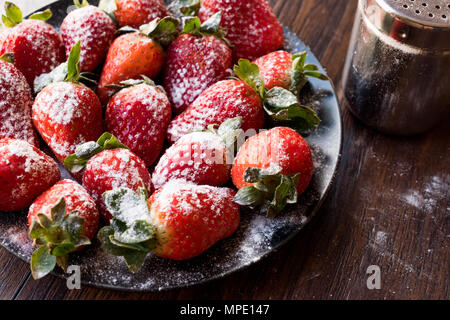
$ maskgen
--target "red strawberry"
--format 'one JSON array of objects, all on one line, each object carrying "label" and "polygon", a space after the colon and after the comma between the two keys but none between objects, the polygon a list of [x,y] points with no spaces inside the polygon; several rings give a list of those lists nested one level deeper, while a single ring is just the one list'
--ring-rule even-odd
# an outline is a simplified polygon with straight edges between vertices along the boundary
[{"label": "red strawberry", "polygon": [[65,167],[73,173],[79,172],[85,167],[83,179],[83,185],[94,199],[105,221],[109,222],[112,216],[110,212],[106,209],[102,196],[105,192],[116,188],[125,187],[136,191],[140,188],[144,188],[150,194],[152,190],[151,177],[143,161],[136,155],[125,148],[115,137],[106,132],[97,142],[90,142],[78,147],[75,154],[67,158],[65,162]]},{"label": "red strawberry", "polygon": [[67,255],[72,252],[81,250],[85,246],[90,244],[98,229],[99,219],[99,215],[93,200],[82,186],[71,180],[62,180],[38,197],[29,209],[28,220],[30,231],[30,236],[39,247],[33,254],[31,260],[31,264],[32,274],[35,279],[41,278],[51,272],[57,264],[65,269],[67,265]]},{"label": "red strawberry", "polygon": [[131,87],[126,87],[113,96],[108,104],[105,117],[107,130],[117,137],[120,141],[126,145],[143,160],[147,166],[152,165],[161,153],[163,146],[167,129],[171,119],[171,105],[164,91],[154,85],[151,80],[147,78],[143,81],[130,81]]},{"label": "red strawberry", "polygon": [[230,145],[234,146],[234,142],[241,132],[240,128],[241,118],[237,118],[227,120],[220,126],[218,130],[191,133],[184,136],[167,149],[165,153],[161,158],[153,174],[153,183],[156,189],[160,188],[168,182],[172,180],[180,179],[202,185],[220,186],[225,184],[230,178],[230,171],[233,154],[228,152]]},{"label": "red strawberry", "polygon": [[240,190],[235,199],[241,205],[255,206],[262,205],[270,217],[281,211],[287,203],[297,203],[297,197],[305,191],[311,181],[313,173],[313,163],[310,147],[300,134],[288,127],[278,127],[258,134],[248,139],[240,149],[235,160],[232,170],[232,177],[234,185]]},{"label": "red strawberry", "polygon": [[36,197],[46,190],[60,179],[60,173],[59,168],[55,161],[27,142],[22,140],[10,139],[0,139],[0,211],[18,211],[24,209],[29,206]]},{"label": "red strawberry", "polygon": [[[88,141],[96,140],[103,133],[102,107],[97,97],[93,91],[84,85],[77,83],[79,76],[77,72],[79,64],[80,42],[74,48],[68,66],[69,73],[66,77],[66,82],[61,81],[49,84],[37,95],[32,108],[32,115],[34,124],[42,137],[52,150],[60,162],[64,162],[65,158],[74,152],[77,146]],[[71,64],[75,62],[75,66]]]},{"label": "red strawberry", "polygon": [[278,49],[284,45],[284,38],[282,26],[277,19],[270,6],[266,0],[202,0],[199,16],[202,21],[206,21],[214,14],[221,11],[223,15],[222,21],[222,25],[227,31],[227,37],[234,46],[233,55],[234,61],[243,58],[252,60]]},{"label": "red strawberry", "polygon": [[[145,194],[137,194],[128,189],[120,189],[105,193],[105,200],[114,217],[111,227],[105,227],[99,232],[98,236],[102,243],[103,249],[111,254],[124,257],[130,269],[134,272],[138,271],[150,251],[161,257],[176,260],[187,260],[199,255],[221,240],[232,235],[238,227],[240,220],[239,206],[232,200],[236,192],[231,189],[206,186],[201,186],[179,181],[173,181],[154,193],[147,204]],[[118,230],[119,224],[126,229]]]},{"label": "red strawberry", "polygon": [[318,67],[312,64],[305,64],[307,53],[303,52],[295,55],[285,51],[277,51],[268,54],[255,60],[254,62],[259,68],[260,74],[264,79],[265,87],[269,90],[275,87],[281,87],[292,91],[293,93],[298,94],[308,80],[308,76],[314,77],[323,80],[330,80],[327,76],[317,71]]},{"label": "red strawberry", "polygon": [[[136,30],[118,37],[112,44],[108,52],[105,64],[100,79],[97,91],[102,104],[106,105],[110,98],[114,94],[114,89],[107,87],[131,79],[137,79],[144,75],[152,79],[158,75],[164,65],[165,55],[163,45],[168,45],[177,32],[177,28],[179,21],[171,17],[167,17],[159,21],[155,20],[151,24],[143,26],[140,32]],[[131,30],[126,29],[128,33]]]},{"label": "red strawberry", "polygon": [[213,84],[226,78],[229,74],[232,63],[232,52],[226,41],[223,40],[224,34],[220,27],[220,13],[215,15],[201,26],[199,18],[195,17],[190,19],[185,22],[184,33],[177,38],[167,49],[167,58],[164,71],[163,80],[163,85],[167,92],[175,112],[178,114],[184,111],[202,92]]},{"label": "red strawberry", "polygon": [[87,72],[91,72],[102,63],[114,38],[116,30],[116,26],[110,17],[104,12],[97,7],[84,4],[86,6],[80,5],[79,8],[69,13],[61,24],[61,35],[65,46],[67,59],[71,50],[78,41],[81,41],[81,71]]},{"label": "red strawberry", "polygon": [[29,20],[22,21],[22,14],[19,8],[10,2],[6,1],[5,6],[6,15],[3,19],[5,24],[9,29],[4,30],[0,36],[0,55],[7,53],[14,53],[15,65],[22,73],[26,78],[30,86],[33,89],[34,79],[41,74],[49,72],[62,62],[64,61],[64,49],[61,38],[57,32],[53,27],[41,20],[47,20],[52,16],[49,10],[31,15]]},{"label": "red strawberry", "polygon": [[243,81],[233,80],[224,80],[213,85],[206,90],[181,114],[174,119],[170,124],[168,130],[168,139],[172,144],[184,135],[194,131],[204,130],[210,125],[221,123],[230,118],[242,117],[242,130],[254,129],[258,130],[264,127],[264,112],[261,98],[255,90]]},{"label": "red strawberry", "polygon": [[12,64],[0,59],[0,139],[5,138],[24,139],[37,147],[39,143],[36,134],[33,128],[31,117],[32,96],[30,88],[25,78],[17,68]]},{"label": "red strawberry", "polygon": [[112,16],[114,16],[120,27],[131,26],[129,27],[138,28],[142,25],[147,24],[157,18],[163,18],[170,15],[170,13],[166,7],[163,0],[101,0],[99,6],[102,9]]}]

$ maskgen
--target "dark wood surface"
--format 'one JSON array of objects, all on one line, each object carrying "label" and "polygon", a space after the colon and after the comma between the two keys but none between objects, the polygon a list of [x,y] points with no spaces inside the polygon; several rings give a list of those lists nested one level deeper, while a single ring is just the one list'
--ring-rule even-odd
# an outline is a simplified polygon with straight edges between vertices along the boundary
[{"label": "dark wood surface", "polygon": [[[218,281],[187,289],[148,294],[108,291],[85,287],[80,290],[68,291],[65,281],[52,276],[35,282],[30,276],[29,267],[4,249],[0,249],[0,299],[7,299],[387,299],[449,299],[449,239],[449,210],[450,156],[449,129],[444,125],[427,134],[411,138],[397,138],[385,136],[365,127],[351,116],[341,98],[344,121],[344,143],[342,161],[336,182],[318,215],[299,235],[268,258],[249,268]],[[281,21],[299,35],[302,40],[310,46],[325,67],[338,89],[357,4],[357,0],[271,0],[271,4]],[[371,264],[381,267],[381,290],[368,290],[366,270]]]}]

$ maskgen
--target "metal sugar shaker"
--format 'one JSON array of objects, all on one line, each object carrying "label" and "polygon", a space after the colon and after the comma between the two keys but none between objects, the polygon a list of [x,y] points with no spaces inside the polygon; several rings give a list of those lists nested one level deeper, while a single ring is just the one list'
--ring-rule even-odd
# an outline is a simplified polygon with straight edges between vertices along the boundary
[{"label": "metal sugar shaker", "polygon": [[427,131],[449,116],[450,104],[450,0],[359,0],[356,17],[342,82],[344,95],[353,114],[368,125],[388,134],[399,135],[412,135]]}]

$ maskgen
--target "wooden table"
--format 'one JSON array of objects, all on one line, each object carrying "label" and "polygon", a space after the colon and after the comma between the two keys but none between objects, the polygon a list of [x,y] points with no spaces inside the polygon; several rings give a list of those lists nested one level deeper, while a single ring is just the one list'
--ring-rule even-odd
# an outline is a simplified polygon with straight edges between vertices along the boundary
[{"label": "wooden table", "polygon": [[[295,238],[271,256],[248,269],[211,283],[186,289],[150,294],[128,293],[101,290],[85,287],[80,290],[68,291],[65,281],[51,276],[39,281],[33,281],[27,264],[0,248],[0,299],[237,299],[449,299],[449,257],[449,210],[450,156],[449,129],[443,126],[427,134],[411,138],[396,138],[385,136],[365,127],[351,116],[342,101],[345,131],[342,161],[335,184],[317,217]],[[271,4],[281,21],[299,35],[313,50],[339,89],[342,71],[350,36],[357,0],[271,0]],[[367,289],[367,269],[371,264],[381,267],[381,290]],[[32,9],[52,1],[33,0]],[[30,6],[30,0],[15,1]]]}]

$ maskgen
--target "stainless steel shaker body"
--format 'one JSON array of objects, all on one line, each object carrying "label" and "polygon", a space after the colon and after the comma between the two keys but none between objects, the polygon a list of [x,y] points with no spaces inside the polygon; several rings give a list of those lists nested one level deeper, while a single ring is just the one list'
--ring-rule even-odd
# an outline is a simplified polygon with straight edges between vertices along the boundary
[{"label": "stainless steel shaker body", "polygon": [[424,132],[432,128],[441,120],[449,116],[450,106],[450,1],[446,0],[359,0],[359,4],[342,82],[344,95],[353,114],[368,125],[388,134],[401,135],[410,135]]}]

